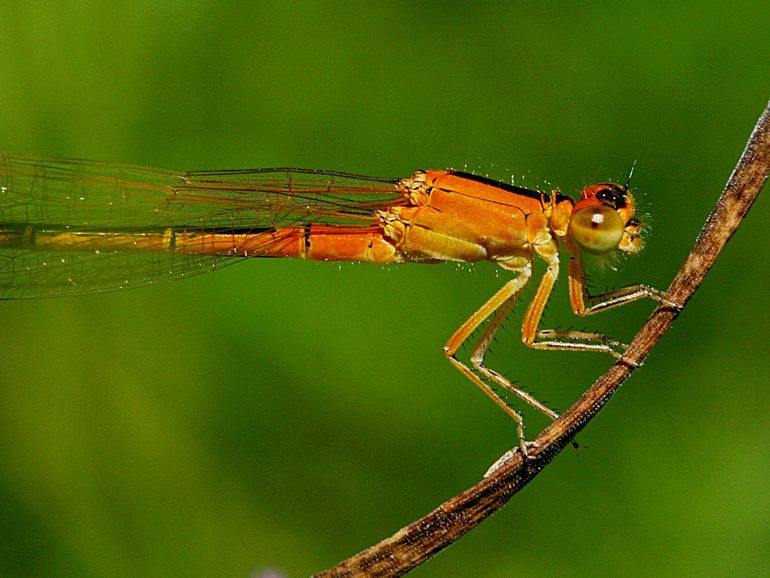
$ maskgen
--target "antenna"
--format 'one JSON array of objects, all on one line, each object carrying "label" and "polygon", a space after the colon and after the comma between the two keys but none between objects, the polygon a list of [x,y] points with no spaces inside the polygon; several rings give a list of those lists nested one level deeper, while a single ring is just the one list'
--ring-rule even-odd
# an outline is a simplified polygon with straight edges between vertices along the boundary
[{"label": "antenna", "polygon": [[630,170],[625,184],[623,187],[623,192],[627,192],[630,185],[631,180],[634,173],[637,161],[638,160],[634,160],[632,164],[632,166]]}]

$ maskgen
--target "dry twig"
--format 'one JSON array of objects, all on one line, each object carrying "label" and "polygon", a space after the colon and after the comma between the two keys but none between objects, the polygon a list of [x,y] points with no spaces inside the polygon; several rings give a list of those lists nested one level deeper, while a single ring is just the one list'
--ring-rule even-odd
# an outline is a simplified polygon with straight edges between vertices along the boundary
[{"label": "dry twig", "polygon": [[[484,479],[460,494],[450,499],[428,514],[384,540],[318,575],[323,577],[340,576],[399,576],[411,570],[459,538],[501,507],[541,471],[551,461],[609,400],[636,366],[640,365],[676,318],[678,310],[660,305],[634,338],[625,355],[628,362],[617,362],[563,415],[544,430],[536,440],[537,448],[530,451],[530,460],[523,461],[519,452],[509,452],[499,460]],[[762,188],[770,171],[770,103],[757,124],[738,163],[714,209],[707,220],[692,250],[668,289],[669,298],[681,308],[690,299],[743,219]]]}]

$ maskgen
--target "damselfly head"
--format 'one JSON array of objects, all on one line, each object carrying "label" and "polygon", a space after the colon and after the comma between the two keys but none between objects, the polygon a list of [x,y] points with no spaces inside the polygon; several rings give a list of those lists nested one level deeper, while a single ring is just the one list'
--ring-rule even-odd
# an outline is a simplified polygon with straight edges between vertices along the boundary
[{"label": "damselfly head", "polygon": [[626,187],[613,183],[600,183],[585,188],[581,193],[581,200],[575,204],[570,221],[569,234],[579,248],[589,254],[602,255],[618,250],[628,253],[636,253],[642,249],[641,222],[634,216],[635,206],[633,197]]}]

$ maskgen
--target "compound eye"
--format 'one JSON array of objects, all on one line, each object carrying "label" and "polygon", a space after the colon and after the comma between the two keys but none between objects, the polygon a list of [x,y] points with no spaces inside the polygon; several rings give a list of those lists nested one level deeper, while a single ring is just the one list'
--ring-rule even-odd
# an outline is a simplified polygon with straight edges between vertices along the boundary
[{"label": "compound eye", "polygon": [[572,239],[582,250],[592,254],[603,254],[617,249],[624,232],[624,225],[620,216],[614,209],[606,206],[591,206],[580,209],[572,216],[569,228],[569,232]]}]

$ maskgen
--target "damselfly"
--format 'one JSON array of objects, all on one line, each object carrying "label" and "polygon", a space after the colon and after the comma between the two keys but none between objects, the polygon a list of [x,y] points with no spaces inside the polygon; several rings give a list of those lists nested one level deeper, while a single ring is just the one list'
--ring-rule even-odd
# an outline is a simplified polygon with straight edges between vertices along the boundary
[{"label": "damselfly", "polygon": [[[504,388],[554,420],[558,414],[483,363],[489,344],[532,276],[533,258],[540,257],[547,267],[523,318],[522,341],[531,348],[605,352],[622,359],[624,345],[599,333],[539,328],[540,319],[559,272],[559,245],[568,253],[569,300],[575,315],[588,315],[644,297],[667,303],[664,293],[641,284],[595,295],[588,293],[582,254],[637,253],[642,249],[641,223],[635,215],[634,199],[627,187],[608,182],[585,187],[577,201],[556,191],[544,193],[453,170],[420,170],[406,178],[381,178],[329,171],[287,168],[185,172],[72,160],[55,160],[6,155],[0,157],[0,298],[25,298],[80,294],[126,288],[186,277],[251,257],[278,257],[328,261],[354,261],[384,263],[420,263],[493,261],[513,276],[456,330],[443,348],[447,359],[516,421],[521,451],[527,455],[523,418],[492,387]],[[457,359],[458,348],[489,318],[472,350],[469,366]]]}]

